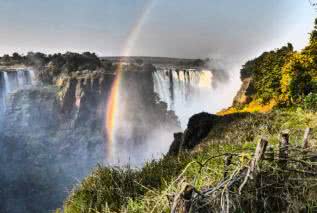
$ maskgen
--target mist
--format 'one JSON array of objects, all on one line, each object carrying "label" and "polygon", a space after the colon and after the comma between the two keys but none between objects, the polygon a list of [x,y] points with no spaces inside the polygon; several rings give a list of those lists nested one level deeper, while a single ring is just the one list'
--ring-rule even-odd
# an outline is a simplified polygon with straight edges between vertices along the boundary
[{"label": "mist", "polygon": [[[216,113],[232,104],[233,99],[241,84],[239,73],[241,67],[246,61],[255,57],[264,51],[279,47],[291,41],[298,50],[307,42],[308,34],[312,27],[314,14],[310,4],[296,0],[266,1],[242,0],[234,1],[150,0],[152,7],[147,9],[148,0],[127,1],[109,0],[105,1],[91,0],[48,1],[36,0],[25,1],[3,0],[0,9],[0,40],[2,44],[0,54],[8,54],[18,52],[26,56],[19,60],[6,61],[1,57],[0,78],[0,165],[0,212],[18,213],[23,212],[46,212],[62,206],[63,202],[74,186],[90,174],[97,165],[142,167],[145,162],[160,158],[167,153],[175,132],[185,131],[190,116],[200,112]],[[116,109],[115,124],[112,130],[113,140],[105,130],[107,125],[107,105],[114,82],[119,72],[117,68],[121,58],[111,59],[101,57],[117,55],[175,57],[179,59],[157,59],[169,61],[178,61],[184,58],[197,59],[211,59],[203,66],[181,66],[176,63],[135,63],[134,58],[120,70],[122,76]],[[15,69],[17,64],[23,66],[24,71]],[[45,55],[37,51],[50,54],[62,52],[66,54]],[[127,51],[127,44],[131,43],[132,48]],[[80,54],[67,51],[84,52]]]}]

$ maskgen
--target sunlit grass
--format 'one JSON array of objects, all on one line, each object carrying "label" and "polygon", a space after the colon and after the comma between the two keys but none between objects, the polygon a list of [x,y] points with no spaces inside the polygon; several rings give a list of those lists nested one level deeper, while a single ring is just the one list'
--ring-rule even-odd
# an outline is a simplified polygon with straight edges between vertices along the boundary
[{"label": "sunlit grass", "polygon": [[[184,183],[189,183],[199,190],[213,186],[223,178],[224,162],[224,156],[226,153],[237,154],[235,160],[236,164],[230,167],[231,172],[249,161],[255,148],[257,142],[263,137],[269,139],[271,146],[276,150],[278,146],[279,134],[283,129],[289,129],[291,133],[290,141],[293,145],[302,141],[305,127],[317,128],[317,117],[316,113],[303,111],[302,109],[295,109],[286,111],[276,111],[265,114],[256,114],[236,115],[223,122],[215,125],[205,140],[193,150],[189,152],[184,152],[177,156],[167,156],[160,160],[149,162],[141,169],[99,167],[77,187],[73,191],[65,203],[64,208],[64,213],[91,212],[133,212],[137,213],[146,212],[170,212],[170,206],[168,197],[172,194],[178,192]],[[316,134],[313,130],[311,137],[312,139],[316,138]]]}]

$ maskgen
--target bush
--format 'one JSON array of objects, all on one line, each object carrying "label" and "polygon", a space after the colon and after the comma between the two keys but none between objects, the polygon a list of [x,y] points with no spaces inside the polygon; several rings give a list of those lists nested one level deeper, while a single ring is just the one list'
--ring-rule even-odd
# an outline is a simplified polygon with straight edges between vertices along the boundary
[{"label": "bush", "polygon": [[309,94],[305,97],[304,102],[303,104],[305,109],[313,111],[317,111],[317,93],[311,93]]}]

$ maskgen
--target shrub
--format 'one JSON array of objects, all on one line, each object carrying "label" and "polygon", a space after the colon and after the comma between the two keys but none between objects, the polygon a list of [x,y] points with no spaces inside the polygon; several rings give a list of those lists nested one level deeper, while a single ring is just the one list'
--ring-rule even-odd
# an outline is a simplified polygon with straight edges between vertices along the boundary
[{"label": "shrub", "polygon": [[305,109],[313,111],[317,111],[317,93],[311,93],[309,94],[305,97],[304,102],[303,104]]}]

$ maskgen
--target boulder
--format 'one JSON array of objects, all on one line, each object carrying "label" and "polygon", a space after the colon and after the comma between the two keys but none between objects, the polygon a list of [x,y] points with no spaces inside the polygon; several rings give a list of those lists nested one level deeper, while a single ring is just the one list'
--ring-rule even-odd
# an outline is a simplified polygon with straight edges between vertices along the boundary
[{"label": "boulder", "polygon": [[196,146],[201,143],[216,126],[223,126],[227,125],[232,122],[246,118],[248,116],[252,116],[252,113],[237,113],[221,116],[204,112],[202,112],[192,116],[189,120],[186,130],[182,133],[174,133],[174,140],[171,145],[168,154],[175,155],[184,150],[192,150]]},{"label": "boulder", "polygon": [[192,116],[189,120],[187,127],[187,128],[184,133],[184,139],[182,144],[182,148],[185,149],[191,149],[195,146],[200,143],[201,140],[207,136],[214,123],[215,123],[219,120],[219,116],[211,114],[205,112],[201,112],[203,113],[196,114]]},{"label": "boulder", "polygon": [[174,136],[174,140],[171,145],[168,153],[171,154],[177,154],[179,151],[184,150],[189,150],[193,148],[198,144],[206,137],[213,126],[220,118],[220,116],[215,115],[204,112],[201,112],[201,113],[193,115],[189,120],[187,127],[187,129],[183,132],[185,133],[175,133]]}]

